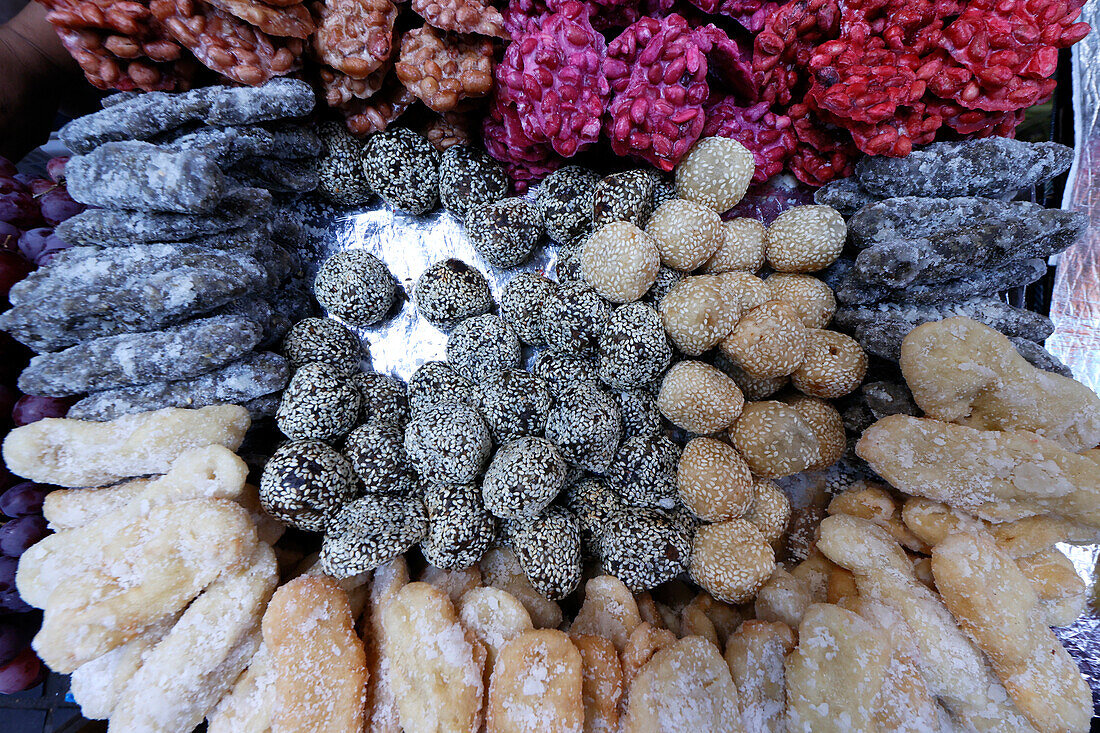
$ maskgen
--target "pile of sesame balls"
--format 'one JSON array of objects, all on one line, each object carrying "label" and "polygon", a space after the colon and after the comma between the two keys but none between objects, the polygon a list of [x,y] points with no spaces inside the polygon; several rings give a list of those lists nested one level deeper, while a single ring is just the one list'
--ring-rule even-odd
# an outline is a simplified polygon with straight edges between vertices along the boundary
[{"label": "pile of sesame balls", "polygon": [[[360,574],[418,545],[428,563],[445,570],[469,567],[495,546],[510,546],[533,587],[553,600],[574,592],[589,560],[639,593],[685,573],[715,597],[734,604],[749,600],[772,573],[791,513],[789,501],[774,479],[835,464],[847,448],[844,422],[829,401],[850,393],[863,382],[868,360],[855,340],[826,328],[837,306],[829,285],[812,275],[836,261],[847,237],[844,219],[830,207],[813,205],[790,208],[767,227],[753,219],[720,217],[742,198],[754,172],[752,154],[725,137],[701,139],[668,180],[653,170],[631,170],[604,177],[576,165],[553,172],[530,198],[507,197],[507,177],[483,153],[459,144],[439,156],[398,129],[382,149],[422,159],[398,181],[373,185],[394,207],[420,214],[426,187],[460,221],[486,261],[505,271],[521,264],[548,238],[559,248],[556,280],[532,271],[513,274],[496,303],[485,274],[462,260],[444,259],[427,268],[411,290],[413,305],[428,322],[447,333],[446,360],[422,363],[406,385],[394,377],[361,370],[365,355],[354,332],[332,318],[309,318],[291,328],[283,348],[295,371],[277,412],[277,424],[288,439],[267,462],[259,489],[264,508],[287,524],[322,534],[321,568],[338,578]],[[396,283],[381,261],[360,249],[337,253],[322,265],[314,286],[317,298],[330,314],[359,328],[380,322],[393,310]],[[415,207],[401,187],[417,186]]]}]

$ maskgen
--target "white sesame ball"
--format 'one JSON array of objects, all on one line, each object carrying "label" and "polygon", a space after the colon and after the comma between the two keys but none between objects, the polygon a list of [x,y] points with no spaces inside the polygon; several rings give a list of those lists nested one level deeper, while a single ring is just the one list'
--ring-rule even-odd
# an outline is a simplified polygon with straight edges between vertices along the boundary
[{"label": "white sesame ball", "polygon": [[774,551],[759,530],[751,523],[743,519],[733,519],[725,522],[700,526],[696,532],[689,570],[691,577],[714,597],[727,603],[739,604],[750,600],[769,578],[775,567]]},{"label": "white sesame ball", "polygon": [[791,508],[789,499],[774,481],[757,477],[753,487],[754,501],[751,511],[744,518],[756,526],[769,544],[775,545],[785,535],[791,516]]},{"label": "white sesame ball", "polygon": [[677,471],[677,487],[679,495],[685,506],[696,516],[708,522],[723,521],[745,515],[754,504],[753,479],[748,465],[735,448],[718,440],[698,436],[689,442],[681,455]]},{"label": "white sesame ball", "polygon": [[703,435],[715,433],[729,427],[739,416],[744,403],[743,396],[733,380],[714,367],[698,361],[684,361],[676,364],[667,372],[662,382],[658,396],[658,408],[664,416],[677,426],[687,431]]},{"label": "white sesame ball", "polygon": [[727,288],[714,276],[703,275],[687,277],[674,286],[661,301],[659,309],[664,327],[675,346],[686,355],[697,356],[706,352],[728,336],[736,325],[741,314],[740,302],[733,296],[731,289]]},{"label": "white sesame ball", "polygon": [[753,377],[760,378],[775,378],[792,374],[802,362],[806,347],[806,329],[792,306],[780,301],[770,301],[745,313],[728,338],[720,344],[721,352]]},{"label": "white sesame ball", "polygon": [[765,259],[765,249],[764,240],[766,228],[762,222],[752,219],[739,217],[722,223],[722,240],[717,250],[703,266],[703,273],[714,273],[730,271],[756,272],[763,266]]},{"label": "white sesame ball", "polygon": [[710,258],[722,242],[722,223],[720,217],[712,210],[701,204],[682,199],[673,199],[661,205],[653,214],[644,231],[655,240],[660,254],[660,262],[668,267],[686,272],[695,270]]},{"label": "white sesame ball", "polygon": [[745,459],[754,474],[767,478],[779,478],[806,470],[819,456],[820,444],[814,431],[795,409],[779,401],[763,401],[745,404],[741,415],[729,433],[733,443]]},{"label": "white sesame ball", "polygon": [[660,256],[657,243],[642,230],[628,222],[612,222],[601,227],[587,239],[580,252],[582,276],[602,297],[613,302],[622,303],[634,301],[642,297],[654,283],[660,264]]},{"label": "white sesame ball", "polygon": [[720,137],[707,137],[699,140],[680,162],[675,172],[677,194],[681,197],[707,206],[720,213],[728,211],[742,199],[752,179],[755,169],[755,163],[752,153],[736,140]]},{"label": "white sesame ball", "polygon": [[826,399],[835,399],[851,392],[861,384],[868,368],[868,359],[860,344],[848,335],[822,329],[809,329],[806,336],[805,356],[800,366],[791,376],[793,385],[805,394]]},{"label": "white sesame ball", "polygon": [[820,205],[806,205],[791,208],[779,215],[768,229],[765,236],[766,258],[771,267],[780,272],[815,272],[831,265],[840,255],[846,240],[846,224],[840,213],[831,207]]},{"label": "white sesame ball", "polygon": [[781,300],[793,306],[798,313],[804,325],[808,328],[824,328],[832,318],[836,310],[837,304],[832,289],[824,282],[812,276],[803,274],[773,273],[764,281],[768,289],[771,299]]}]

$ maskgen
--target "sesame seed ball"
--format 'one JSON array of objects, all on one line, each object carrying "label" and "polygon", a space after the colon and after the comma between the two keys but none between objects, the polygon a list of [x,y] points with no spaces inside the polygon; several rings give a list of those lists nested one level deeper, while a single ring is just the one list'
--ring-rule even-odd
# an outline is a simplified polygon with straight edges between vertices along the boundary
[{"label": "sesame seed ball", "polygon": [[693,439],[685,446],[677,468],[676,483],[680,499],[694,515],[708,522],[723,521],[745,515],[753,504],[753,479],[747,464],[734,447],[712,438],[698,437]]},{"label": "sesame seed ball", "polygon": [[351,383],[355,386],[360,396],[360,406],[359,423],[365,423],[372,420],[381,420],[391,422],[402,430],[410,418],[406,384],[393,376],[372,372],[360,372],[350,378]]},{"label": "sesame seed ball", "polygon": [[582,277],[603,297],[613,302],[623,303],[637,300],[645,294],[654,283],[660,264],[660,258],[657,243],[641,229],[627,222],[612,222],[603,225],[587,238],[580,252]]},{"label": "sesame seed ball", "polygon": [[358,336],[340,322],[327,318],[310,318],[299,320],[287,333],[282,344],[282,352],[294,370],[310,362],[323,362],[333,366],[341,375],[350,375],[358,372],[363,353]]},{"label": "sesame seed ball", "polygon": [[742,314],[772,299],[764,280],[750,273],[741,271],[728,271],[711,275],[727,290],[728,296],[740,303]]},{"label": "sesame seed ball", "polygon": [[343,124],[333,121],[323,121],[317,125],[317,132],[322,144],[322,151],[317,161],[319,177],[318,192],[333,204],[348,207],[359,206],[368,202],[373,194],[367,182],[363,169],[362,158],[364,151],[364,143],[351,135]]},{"label": "sesame seed ball", "polygon": [[455,215],[460,221],[464,219],[470,209],[502,199],[509,194],[510,180],[500,164],[482,151],[466,145],[456,145],[449,148],[442,154],[439,170],[439,190],[441,203],[445,209]]},{"label": "sesame seed ball", "polygon": [[618,578],[633,592],[638,593],[673,579],[682,572],[691,554],[691,540],[681,527],[665,513],[655,509],[628,507],[612,515],[606,523],[600,538],[600,554],[605,572]]},{"label": "sesame seed ball", "polygon": [[722,237],[718,248],[702,268],[703,273],[714,273],[732,271],[756,272],[763,266],[765,259],[765,250],[764,239],[766,228],[762,222],[753,219],[740,217],[722,222]]},{"label": "sesame seed ball", "polygon": [[554,500],[564,487],[567,476],[567,467],[557,447],[546,439],[535,437],[524,437],[508,442],[498,450],[485,474],[482,485],[482,495],[486,508],[495,516],[526,521],[538,515]]},{"label": "sesame seed ball", "polygon": [[378,322],[384,318],[392,306],[396,291],[394,278],[381,260],[362,249],[353,249],[339,252],[328,258],[320,268],[313,287],[316,299],[331,314],[357,327],[365,327]]},{"label": "sesame seed ball", "polygon": [[642,301],[654,306],[658,307],[662,301],[672,289],[678,283],[686,277],[685,273],[662,266],[659,269],[654,283],[650,289],[642,298]]},{"label": "sesame seed ball", "polygon": [[314,440],[298,440],[285,443],[276,450],[264,467],[259,488],[260,501],[265,511],[284,523],[309,532],[324,531],[327,518],[333,515],[340,507],[354,498],[358,489],[352,465],[345,457],[323,442]]},{"label": "sesame seed ball", "polygon": [[536,357],[531,371],[546,382],[553,397],[559,398],[571,390],[582,388],[598,388],[600,384],[596,364],[593,360],[572,352],[553,349],[547,349],[540,352]]},{"label": "sesame seed ball", "polygon": [[428,517],[423,503],[419,497],[403,497],[388,495],[368,495],[347,504],[329,520],[320,554],[321,569],[326,574],[336,578],[346,578],[363,573],[391,560],[410,549],[428,534]]},{"label": "sesame seed ball", "polygon": [[737,323],[741,313],[740,304],[714,275],[687,276],[673,287],[660,303],[660,313],[664,328],[677,349],[688,356],[698,356],[709,350],[729,335]]},{"label": "sesame seed ball", "polygon": [[847,446],[847,438],[843,418],[835,407],[821,399],[797,394],[793,394],[785,397],[784,402],[796,411],[810,427],[818,439],[819,449],[815,461],[809,466],[809,470],[820,470],[833,465],[843,456]]},{"label": "sesame seed ball", "polygon": [[681,449],[666,436],[658,436],[629,438],[622,443],[608,467],[606,476],[609,486],[619,494],[625,504],[636,506],[657,506],[668,508],[675,504],[677,464],[680,458]]},{"label": "sesame seed ball", "polygon": [[550,600],[558,600],[569,594],[579,585],[582,575],[579,525],[576,518],[565,508],[552,506],[532,521],[512,528],[509,539],[519,565],[533,587],[540,593]]},{"label": "sesame seed ball", "polygon": [[824,328],[832,318],[836,310],[837,304],[832,289],[824,282],[810,275],[798,274],[774,273],[764,280],[770,295],[770,299],[781,300],[793,306],[798,313],[804,325],[808,328]]},{"label": "sesame seed ball", "polygon": [[435,567],[452,570],[467,568],[479,561],[495,541],[497,530],[496,521],[485,508],[481,496],[481,488],[475,483],[457,484],[433,484],[426,488],[424,499],[428,520],[428,532],[420,546],[426,560]]},{"label": "sesame seed ball", "polygon": [[719,137],[707,137],[699,140],[686,154],[675,169],[676,190],[680,197],[705,205],[720,213],[727,211],[741,201],[751,181],[755,168],[755,163],[752,153],[735,140]]},{"label": "sesame seed ball", "polygon": [[657,179],[647,171],[636,169],[607,176],[597,184],[593,193],[593,222],[596,227],[615,221],[626,221],[640,228],[645,226],[654,208],[653,202]]},{"label": "sesame seed ball", "polygon": [[516,438],[541,435],[544,430],[551,403],[550,391],[545,381],[536,375],[520,369],[508,369],[491,374],[480,384],[480,410],[488,426],[494,442],[500,444]]},{"label": "sesame seed ball", "polygon": [[624,505],[618,494],[610,488],[605,480],[593,477],[581,480],[571,485],[563,492],[565,504],[576,517],[578,521],[584,550],[591,556],[599,556],[599,541],[607,522],[611,516],[623,509]]},{"label": "sesame seed ball", "polygon": [[447,341],[446,350],[448,362],[463,376],[475,382],[480,382],[496,371],[517,367],[520,363],[521,349],[519,342],[511,328],[502,318],[493,314],[486,314],[466,319],[457,325]]},{"label": "sesame seed ball", "polygon": [[572,282],[583,281],[583,272],[580,254],[586,239],[580,239],[574,244],[561,246],[558,250],[554,270],[557,281],[562,285]]},{"label": "sesame seed ball", "polygon": [[820,329],[809,329],[806,335],[805,356],[798,369],[791,374],[792,384],[805,394],[826,399],[834,399],[850,393],[862,383],[868,368],[868,357],[858,342],[846,334]]},{"label": "sesame seed ball", "polygon": [[543,306],[546,298],[559,286],[539,273],[523,272],[512,278],[505,287],[501,297],[500,308],[501,315],[512,327],[517,336],[522,343],[534,346],[544,345],[545,341],[542,331]]},{"label": "sesame seed ball", "polygon": [[542,214],[549,236],[555,241],[566,244],[585,236],[592,226],[593,196],[601,177],[596,172],[579,166],[565,166],[549,174],[537,188],[536,202]]},{"label": "sesame seed ball", "polygon": [[373,420],[353,430],[345,440],[343,451],[359,477],[366,493],[391,493],[404,487],[404,479],[408,478],[412,470],[404,444],[404,436],[402,430],[392,422],[381,420]]},{"label": "sesame seed ball", "polygon": [[584,354],[593,354],[597,351],[599,335],[610,316],[611,308],[595,291],[592,287],[584,283],[577,282],[562,285],[548,296],[544,304],[543,315],[543,334],[547,344],[553,348]]},{"label": "sesame seed ball", "polygon": [[775,567],[774,551],[759,530],[751,523],[743,519],[732,519],[725,522],[700,526],[696,532],[688,570],[692,579],[717,599],[734,604],[743,603],[751,599],[771,575]]},{"label": "sesame seed ball", "polygon": [[540,210],[535,203],[524,198],[512,197],[469,209],[465,221],[466,233],[480,254],[493,265],[500,268],[511,268],[527,260],[545,234]]},{"label": "sesame seed ball", "polygon": [[678,198],[674,183],[662,176],[658,176],[654,192],[653,201],[653,206],[655,210],[668,201]]},{"label": "sesame seed ball", "polygon": [[456,259],[449,259],[432,264],[419,278],[414,287],[413,296],[417,310],[429,323],[443,330],[449,330],[465,318],[488,313],[493,307],[492,295],[485,275],[476,268]]},{"label": "sesame seed ball", "polygon": [[768,228],[765,236],[766,258],[771,267],[780,272],[804,273],[817,271],[829,266],[841,255],[846,239],[846,224],[840,213],[831,207],[822,205],[805,205],[791,208],[779,215]]},{"label": "sesame seed ball", "polygon": [[702,435],[712,434],[728,428],[740,415],[745,400],[733,380],[711,365],[696,361],[683,361],[674,365],[666,374],[662,382],[657,400],[658,407],[662,415],[675,425],[686,431]]},{"label": "sesame seed ball", "polygon": [[661,429],[661,418],[656,401],[656,396],[647,389],[635,389],[612,392],[612,395],[618,404],[623,427],[623,435],[624,439],[632,437],[648,437],[657,435]]},{"label": "sesame seed ball", "polygon": [[755,498],[752,508],[743,518],[755,525],[768,543],[774,546],[782,539],[786,531],[791,515],[790,500],[774,481],[757,477],[753,490]]},{"label": "sesame seed ball", "polygon": [[793,306],[781,301],[773,300],[746,312],[728,337],[720,343],[721,352],[751,376],[759,378],[771,378],[792,375],[802,362],[807,343],[807,331]]},{"label": "sesame seed ball", "polygon": [[661,264],[674,269],[687,272],[695,270],[712,256],[722,241],[722,220],[715,211],[703,205],[682,199],[674,199],[665,203],[654,212],[644,231],[656,241],[659,252]]},{"label": "sesame seed ball", "polygon": [[759,401],[773,395],[789,384],[790,379],[786,376],[773,378],[760,378],[752,377],[722,354],[716,353],[713,361],[714,365],[728,375],[738,386],[747,401]]},{"label": "sesame seed ball", "polygon": [[654,382],[666,371],[671,361],[672,353],[660,316],[651,306],[641,303],[629,303],[618,308],[613,312],[599,338],[598,375],[603,382],[614,389],[626,389],[640,387]]},{"label": "sesame seed ball", "polygon": [[416,215],[429,211],[436,205],[439,195],[439,181],[440,153],[427,139],[408,129],[398,128],[373,135],[368,140],[363,157],[363,167],[368,184],[389,205],[395,209]]},{"label": "sesame seed ball", "polygon": [[730,432],[734,446],[740,451],[754,474],[767,478],[779,478],[805,470],[818,459],[820,449],[818,439],[812,428],[793,407],[777,401],[760,401],[746,404],[741,416]]},{"label": "sesame seed ball", "polygon": [[558,445],[562,455],[569,463],[599,474],[606,471],[619,445],[621,437],[621,420],[617,404],[613,398],[600,390],[582,387],[567,392],[557,397],[557,403],[549,414],[545,432],[546,438]]},{"label": "sesame seed ball", "polygon": [[330,365],[320,362],[314,362],[303,366],[293,375],[282,396],[276,415],[277,426],[291,440],[313,439],[318,440],[332,440],[347,434],[356,425],[360,408],[360,394],[340,371]]},{"label": "sesame seed ball", "polygon": [[430,482],[461,483],[472,481],[482,470],[489,456],[491,441],[487,426],[475,408],[457,400],[444,400],[429,408],[414,412],[413,420],[407,426],[404,443],[410,461],[421,477]]}]

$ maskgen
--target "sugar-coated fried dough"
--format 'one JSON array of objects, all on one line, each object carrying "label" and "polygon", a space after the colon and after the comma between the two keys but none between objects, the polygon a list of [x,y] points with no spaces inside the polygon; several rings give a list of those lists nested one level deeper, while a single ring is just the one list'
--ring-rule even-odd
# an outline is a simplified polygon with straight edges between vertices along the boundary
[{"label": "sugar-coated fried dough", "polygon": [[599,636],[581,634],[572,636],[572,642],[580,653],[583,665],[583,685],[584,733],[614,733],[618,730],[619,716],[619,704],[624,691],[622,669],[617,651],[609,639]]},{"label": "sugar-coated fried dough", "polygon": [[201,499],[154,508],[144,519],[118,528],[85,571],[54,588],[46,601],[42,627],[33,644],[40,657],[56,671],[68,672],[130,640],[160,620],[179,611],[222,573],[233,573],[247,565],[259,541],[247,511],[229,501]]},{"label": "sugar-coated fried dough", "polygon": [[102,423],[56,418],[48,418],[12,430],[3,441],[3,459],[11,471],[33,481],[67,487],[102,486],[125,478],[166,472],[180,454],[190,448],[218,444],[234,451],[238,449],[250,424],[247,411],[238,405],[213,405],[196,410],[170,408],[128,416]]},{"label": "sugar-coated fried dough", "polygon": [[51,492],[46,496],[42,510],[43,515],[52,530],[59,531],[80,527],[105,514],[122,508],[134,497],[141,494],[146,486],[157,480],[156,478],[134,478],[109,486],[97,488],[71,489],[58,489]]},{"label": "sugar-coated fried dough", "polygon": [[742,727],[749,733],[786,733],[786,685],[784,659],[795,645],[794,634],[786,624],[747,620],[728,640],[724,656],[736,685],[740,702]]},{"label": "sugar-coated fried dough", "polygon": [[792,629],[797,629],[805,613],[813,603],[826,600],[827,575],[820,596],[815,596],[813,588],[808,580],[796,576],[781,567],[777,567],[768,581],[759,591],[754,602],[755,615],[758,620],[768,622],[780,622]]},{"label": "sugar-coated fried dough", "polygon": [[881,601],[898,611],[912,631],[914,641],[920,653],[920,668],[930,691],[939,697],[954,716],[976,730],[983,732],[1015,733],[1034,730],[1009,698],[1004,687],[994,675],[983,655],[959,629],[942,601],[916,578],[911,562],[893,538],[872,522],[843,514],[823,519],[818,547],[828,558],[853,572],[861,596]]},{"label": "sugar-coated fried dough", "polygon": [[111,730],[144,732],[190,730],[198,725],[229,689],[254,654],[260,642],[259,623],[265,607],[278,581],[278,571],[274,553],[268,545],[259,544],[250,565],[239,571],[225,574],[212,584],[190,605],[170,632],[146,657],[131,679],[111,716]]},{"label": "sugar-coated fried dough", "polygon": [[460,598],[457,605],[459,619],[465,628],[472,633],[485,648],[487,654],[486,673],[486,683],[488,683],[491,671],[502,648],[514,638],[534,628],[529,614],[519,600],[505,591],[495,588],[483,586],[471,589]]},{"label": "sugar-coated fried dough", "polygon": [[400,733],[399,715],[395,696],[392,686],[392,667],[383,642],[385,632],[382,620],[382,615],[399,590],[410,581],[407,563],[403,555],[374,569],[367,606],[358,623],[359,632],[364,641],[368,672],[366,730],[372,733]]},{"label": "sugar-coated fried dough", "polygon": [[363,646],[355,631],[346,593],[333,579],[317,576],[301,576],[281,587],[272,598],[262,621],[263,640],[269,651],[273,669],[276,700],[272,716],[271,733],[308,732],[357,733],[363,729],[367,672]]},{"label": "sugar-coated fried dough", "polygon": [[1038,616],[1038,597],[1031,584],[1012,560],[999,550],[988,535],[960,533],[947,538],[933,549],[932,563],[937,585],[946,605],[959,624],[988,656],[995,671],[1020,709],[1037,729],[1044,733],[1089,731],[1092,714],[1092,693],[1073,660]]},{"label": "sugar-coated fried dough", "polygon": [[434,586],[445,592],[453,603],[457,604],[462,597],[469,591],[481,586],[481,571],[476,565],[456,570],[449,570],[437,568],[431,565],[426,565],[418,580]]},{"label": "sugar-coated fried dough", "polygon": [[272,713],[275,702],[274,673],[266,645],[261,642],[248,666],[238,677],[230,690],[207,716],[207,733],[268,733],[271,727]]},{"label": "sugar-coated fried dough", "polygon": [[1020,571],[1031,583],[1038,597],[1040,611],[1047,626],[1065,626],[1071,624],[1084,612],[1087,601],[1087,587],[1069,558],[1057,548],[1050,548],[1015,561]]},{"label": "sugar-coated fried dough", "polygon": [[930,548],[904,526],[898,504],[884,487],[861,481],[833,497],[826,510],[828,514],[847,514],[870,520],[887,530],[900,543],[911,551],[926,553]]},{"label": "sugar-coated fried dough", "polygon": [[865,430],[856,447],[857,454],[892,485],[903,492],[943,502],[993,522],[1008,522],[1036,515],[1053,514],[1100,529],[1100,472],[1093,461],[1027,431],[984,431],[929,419],[890,414]]},{"label": "sugar-coated fried dough", "polygon": [[527,610],[536,628],[555,628],[562,623],[562,610],[556,602],[549,600],[533,587],[527,578],[511,550],[502,547],[489,550],[480,560],[480,568],[486,585],[504,590],[519,599]]},{"label": "sugar-coated fried dough", "polygon": [[1028,363],[1005,336],[987,326],[965,317],[954,317],[921,325],[912,330],[902,341],[900,363],[903,374],[917,404],[928,417],[990,430],[1026,430],[1044,437],[1073,452],[1095,447],[1100,441],[1100,397],[1085,385],[1070,378],[1039,369]]},{"label": "sugar-coated fried dough", "polygon": [[674,644],[677,639],[675,633],[668,629],[655,627],[644,621],[636,627],[629,638],[621,654],[624,683],[624,690],[629,691],[634,680],[648,662],[657,652]]},{"label": "sugar-coated fried dough", "polygon": [[583,663],[581,654],[565,634],[552,628],[526,632],[506,644],[499,655],[491,677],[486,714],[486,728],[489,733],[582,733],[584,721],[583,690]]},{"label": "sugar-coated fried dough", "polygon": [[787,709],[788,732],[799,733],[826,730],[838,725],[853,733],[870,733],[878,730],[874,719],[875,699],[881,691],[889,660],[889,646],[882,634],[856,614],[831,604],[814,604],[807,611],[799,628],[799,643],[786,661]]},{"label": "sugar-coated fried dough", "polygon": [[610,639],[618,651],[622,651],[630,635],[641,621],[637,604],[632,593],[622,581],[612,576],[603,575],[589,580],[585,585],[583,603],[570,629],[570,634],[593,634]]}]

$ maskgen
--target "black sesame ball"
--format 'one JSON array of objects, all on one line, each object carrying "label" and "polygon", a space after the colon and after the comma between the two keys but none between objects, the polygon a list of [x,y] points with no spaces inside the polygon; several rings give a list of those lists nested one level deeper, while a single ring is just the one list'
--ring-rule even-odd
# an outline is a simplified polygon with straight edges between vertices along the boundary
[{"label": "black sesame ball", "polygon": [[352,376],[350,380],[360,394],[360,404],[359,423],[365,423],[372,420],[381,420],[390,422],[403,429],[409,418],[409,408],[406,385],[399,379],[389,375],[373,372],[361,372]]},{"label": "black sesame ball", "polygon": [[548,296],[557,288],[557,284],[538,273],[524,272],[512,278],[504,288],[500,305],[501,315],[511,326],[521,342],[530,345],[537,346],[545,343],[542,331],[543,304]]},{"label": "black sesame ball", "polygon": [[265,511],[286,524],[310,532],[319,532],[325,529],[326,522],[338,509],[356,496],[358,488],[352,465],[345,457],[323,442],[314,440],[297,440],[287,442],[277,449],[264,466],[259,488],[260,501]]},{"label": "black sesame ball", "polygon": [[641,298],[641,302],[647,303],[655,308],[659,307],[660,303],[663,299],[686,275],[685,273],[662,266],[660,266],[656,279],[648,292]]},{"label": "black sesame ball", "polygon": [[457,259],[449,259],[432,264],[418,279],[414,288],[414,300],[418,312],[433,325],[443,330],[449,330],[462,320],[466,318],[487,313],[492,309],[492,297],[486,277],[477,269]]},{"label": "black sesame ball", "polygon": [[538,515],[555,499],[564,486],[567,476],[567,467],[557,447],[546,439],[534,437],[526,437],[511,441],[498,450],[484,476],[482,487],[482,495],[486,508],[497,517],[526,521]]},{"label": "black sesame ball", "polygon": [[661,418],[654,395],[646,389],[616,391],[613,396],[618,404],[622,420],[624,440],[631,437],[648,437],[657,435],[661,429]]},{"label": "black sesame ball", "polygon": [[467,214],[465,222],[467,235],[483,257],[495,267],[508,268],[516,266],[527,260],[542,238],[544,231],[541,214],[536,204],[524,198],[514,197],[471,208]]},{"label": "black sesame ball", "polygon": [[480,410],[489,427],[492,438],[498,444],[520,437],[542,435],[550,408],[551,396],[546,382],[534,374],[518,369],[509,369],[491,374],[480,385]]},{"label": "black sesame ball", "polygon": [[363,158],[363,167],[368,185],[379,194],[386,203],[398,210],[413,214],[422,214],[432,209],[438,202],[440,154],[426,138],[410,130],[399,128],[376,134],[369,139]]},{"label": "black sesame ball", "polygon": [[474,407],[456,400],[444,400],[432,407],[416,413],[406,429],[404,444],[410,461],[421,478],[429,482],[462,483],[474,480],[484,467],[488,459],[491,447],[491,439],[485,422]]},{"label": "black sesame ball", "polygon": [[553,240],[567,245],[585,237],[592,227],[592,207],[594,190],[601,177],[596,172],[579,166],[566,166],[549,174],[538,187],[536,202],[542,214],[548,234]]},{"label": "black sesame ball", "polygon": [[297,322],[285,336],[282,345],[282,352],[294,370],[310,362],[323,362],[332,366],[343,375],[351,375],[359,371],[361,361],[364,355],[358,336],[340,322],[329,318],[316,318],[310,317]]},{"label": "black sesame ball", "polygon": [[333,121],[324,121],[318,124],[318,134],[322,143],[322,152],[317,161],[319,177],[318,191],[327,199],[337,206],[350,207],[363,205],[369,201],[373,193],[367,182],[363,167],[364,143],[351,135],[343,124]]},{"label": "black sesame ball", "polygon": [[653,201],[653,211],[657,209],[663,204],[672,199],[678,198],[674,183],[662,176],[656,179]]},{"label": "black sesame ball", "polygon": [[661,510],[641,508],[626,508],[610,517],[605,524],[600,543],[600,555],[606,572],[620,579],[633,592],[638,593],[671,580],[683,572],[691,554],[691,539],[674,520]]},{"label": "black sesame ball", "polygon": [[557,444],[563,456],[568,462],[598,474],[605,473],[618,448],[621,437],[621,420],[617,404],[613,398],[601,390],[589,388],[578,388],[561,395],[549,415],[545,432],[546,438]]},{"label": "black sesame ball", "polygon": [[282,396],[276,415],[277,426],[288,437],[294,440],[310,439],[321,440],[333,440],[347,434],[356,425],[360,408],[360,397],[358,391],[340,371],[330,365],[320,362],[305,364],[292,377]]},{"label": "black sesame ball", "polygon": [[598,558],[599,542],[604,526],[609,518],[624,507],[620,498],[607,484],[605,480],[593,477],[582,479],[568,487],[564,492],[565,505],[574,513],[578,520],[583,546],[587,554]]},{"label": "black sesame ball", "polygon": [[657,178],[649,171],[638,169],[613,174],[604,178],[596,185],[593,195],[593,219],[596,227],[615,221],[627,221],[640,228],[644,228],[654,210],[654,195],[656,190]]},{"label": "black sesame ball", "polygon": [[444,569],[461,569],[469,567],[481,559],[494,543],[497,531],[496,521],[486,509],[481,498],[481,488],[475,483],[457,484],[434,484],[427,487],[424,497],[428,515],[429,527],[428,533],[420,546],[425,558],[433,566]]},{"label": "black sesame ball", "polygon": [[656,381],[668,369],[672,356],[672,350],[665,332],[661,317],[655,309],[643,303],[636,302],[620,306],[611,315],[599,338],[598,374],[601,380],[610,387],[620,390],[642,387]]},{"label": "black sesame ball", "polygon": [[333,578],[346,578],[363,573],[393,559],[410,549],[427,535],[428,529],[427,513],[421,498],[412,496],[368,495],[347,504],[329,520],[320,555],[321,570]]},{"label": "black sesame ball", "polygon": [[413,471],[404,446],[404,434],[396,424],[384,420],[376,419],[358,427],[349,434],[344,443],[343,452],[349,460],[360,479],[365,493],[391,493],[401,491],[407,488],[405,481]]},{"label": "black sesame ball", "polygon": [[471,208],[504,199],[510,191],[510,180],[500,164],[483,152],[467,145],[456,145],[449,148],[443,153],[439,171],[440,198],[443,207],[463,221]]},{"label": "black sesame ball", "polygon": [[457,372],[471,381],[479,382],[498,371],[516,367],[520,364],[521,348],[519,342],[511,328],[502,318],[493,314],[485,314],[463,320],[451,333],[446,346],[447,359]]},{"label": "black sesame ball", "polygon": [[531,371],[546,382],[553,397],[558,398],[572,390],[580,388],[597,388],[599,383],[595,361],[574,353],[552,349],[547,349],[540,352],[536,357]]},{"label": "black sesame ball", "polygon": [[543,334],[547,344],[554,348],[584,354],[593,354],[597,351],[599,335],[610,318],[611,308],[588,284],[581,282],[572,282],[561,286],[547,297],[543,312]]},{"label": "black sesame ball", "polygon": [[625,440],[619,448],[609,466],[607,473],[608,485],[617,492],[626,504],[637,506],[658,506],[670,509],[676,502],[677,493],[676,482],[677,468],[681,452],[680,447],[663,435],[649,437],[636,437]]},{"label": "black sesame ball", "polygon": [[428,361],[421,365],[413,374],[408,384],[407,395],[411,415],[415,418],[419,414],[445,401],[458,400],[475,406],[478,401],[478,393],[474,383],[459,374],[450,364],[440,361]]},{"label": "black sesame ball", "polygon": [[557,257],[554,267],[554,273],[560,285],[584,282],[580,246],[574,247],[563,247],[558,250]]},{"label": "black sesame ball", "polygon": [[396,290],[394,278],[381,260],[362,249],[352,249],[339,252],[328,258],[321,267],[314,283],[314,293],[317,301],[333,315],[357,327],[364,327],[376,323],[384,318],[393,304]]},{"label": "black sesame ball", "polygon": [[544,596],[552,600],[558,600],[568,595],[579,585],[582,573],[579,525],[575,517],[565,508],[553,506],[531,522],[511,526],[508,539],[521,568],[533,587]]}]

